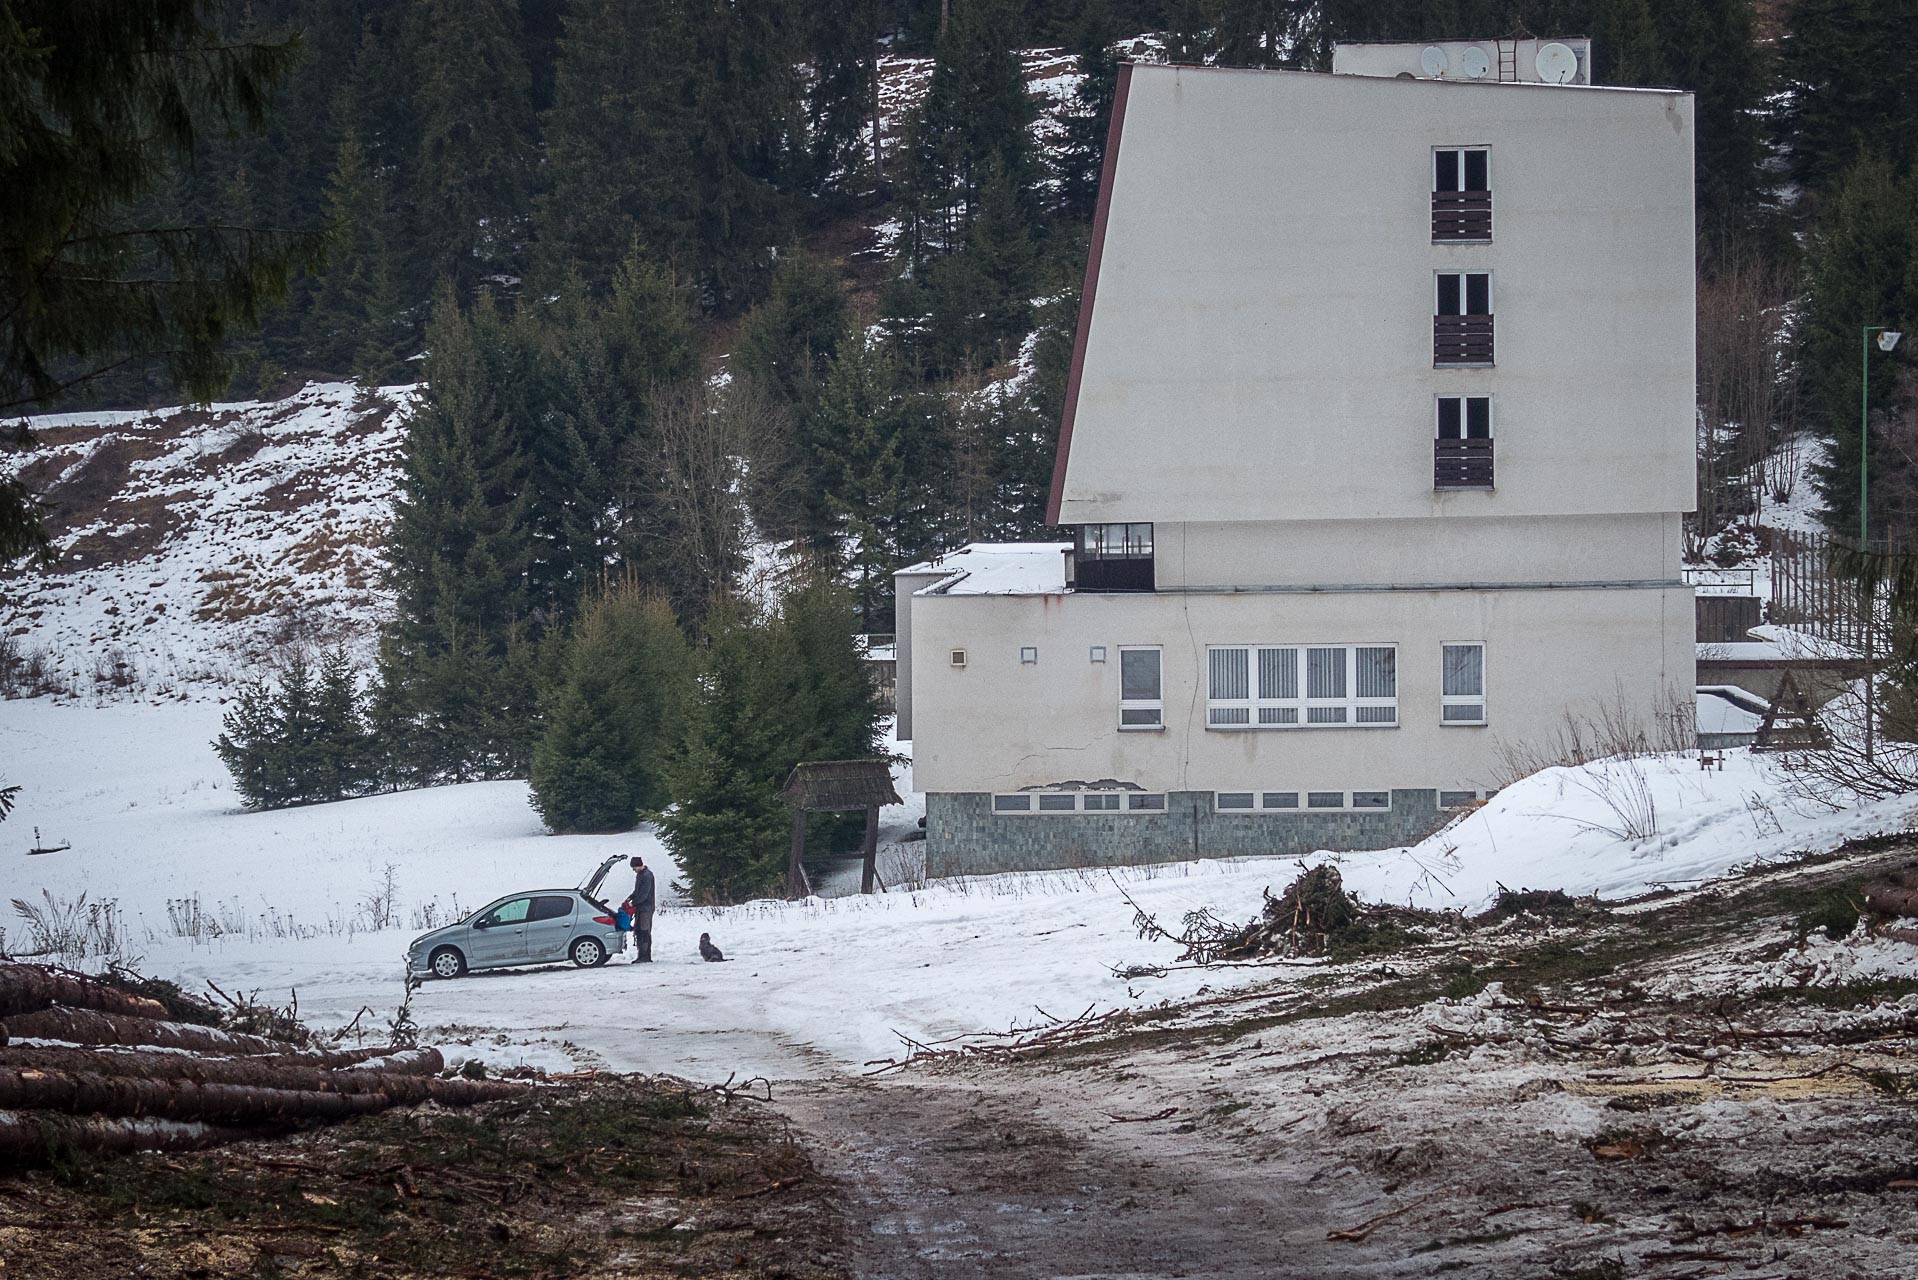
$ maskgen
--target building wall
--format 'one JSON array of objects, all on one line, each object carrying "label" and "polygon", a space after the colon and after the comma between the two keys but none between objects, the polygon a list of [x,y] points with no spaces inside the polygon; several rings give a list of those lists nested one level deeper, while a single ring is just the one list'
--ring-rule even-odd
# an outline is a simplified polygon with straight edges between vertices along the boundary
[{"label": "building wall", "polygon": [[[1679,581],[1682,549],[1681,517],[1675,513],[1554,517],[1507,517],[1494,515],[1478,520],[1170,522],[1154,526],[1155,575],[1158,589],[1415,583]],[[1492,494],[1458,494],[1476,498],[1489,507]]]},{"label": "building wall", "polygon": [[1011,816],[994,813],[987,794],[929,794],[926,851],[928,875],[937,877],[1087,866],[1134,865],[1209,857],[1303,855],[1322,849],[1386,848],[1414,843],[1446,821],[1451,814],[1438,808],[1437,793],[1429,790],[1394,791],[1391,811],[1360,813],[1237,814],[1216,812],[1211,791],[1170,793],[1164,813],[1139,813]]},{"label": "building wall", "polygon": [[[912,741],[912,718],[911,685],[913,664],[912,629],[912,602],[915,592],[933,584],[950,575],[945,570],[925,573],[902,572],[895,574],[895,682],[894,695],[897,739],[902,742]],[[935,645],[939,642],[935,636],[932,641]]]},{"label": "building wall", "polygon": [[[1627,712],[1650,724],[1675,690],[1689,692],[1694,681],[1693,606],[1689,587],[1659,589],[1154,594],[1150,595],[916,596],[910,612],[916,651],[941,658],[912,666],[910,695],[916,720],[914,787],[927,793],[1008,791],[1072,780],[1113,779],[1152,791],[1267,789],[1323,790],[1488,789],[1501,782],[1500,742],[1537,742],[1553,734],[1568,711],[1588,718],[1621,699]],[[1205,653],[1207,644],[1398,644],[1398,728],[1206,729]],[[1486,643],[1488,727],[1440,726],[1440,644],[1464,640]],[[1119,645],[1161,645],[1165,729],[1118,731]],[[968,650],[963,670],[944,660],[953,646]],[[1107,647],[1107,662],[1089,661],[1094,645]],[[1039,660],[1023,664],[1020,649],[1036,646]]]},{"label": "building wall", "polygon": [[[1132,67],[1061,496],[1060,523],[1465,518],[1684,511],[1692,506],[1693,346],[1692,98],[1677,92],[1140,66]],[[1431,149],[1490,145],[1495,237],[1491,244],[1430,243]],[[1492,271],[1497,368],[1431,368],[1435,271]],[[1433,491],[1434,395],[1492,395],[1497,487],[1495,494]]]}]

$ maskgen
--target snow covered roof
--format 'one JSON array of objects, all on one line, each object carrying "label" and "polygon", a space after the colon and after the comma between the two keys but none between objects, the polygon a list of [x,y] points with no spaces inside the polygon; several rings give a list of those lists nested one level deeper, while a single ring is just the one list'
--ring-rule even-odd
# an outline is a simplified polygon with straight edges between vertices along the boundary
[{"label": "snow covered roof", "polygon": [[1763,718],[1762,711],[1751,711],[1747,699],[1733,696],[1734,692],[1715,687],[1701,687],[1697,690],[1696,709],[1696,732],[1700,735],[1752,735],[1757,733]]},{"label": "snow covered roof", "polygon": [[1812,634],[1776,624],[1766,624],[1750,629],[1753,640],[1727,643],[1701,642],[1697,644],[1697,658],[1702,661],[1772,662],[1821,660],[1838,661],[1854,659],[1857,655],[1845,645]]},{"label": "snow covered roof", "polygon": [[974,543],[898,571],[898,575],[944,574],[940,580],[913,593],[920,595],[1023,595],[1062,594],[1065,589],[1064,554],[1072,544],[1062,543]]}]

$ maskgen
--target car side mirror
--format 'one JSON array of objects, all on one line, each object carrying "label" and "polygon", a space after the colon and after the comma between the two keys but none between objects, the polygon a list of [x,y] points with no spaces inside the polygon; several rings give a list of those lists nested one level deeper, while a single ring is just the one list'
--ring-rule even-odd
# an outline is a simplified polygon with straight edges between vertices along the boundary
[{"label": "car side mirror", "polygon": [[498,922],[490,917],[475,922],[473,927],[479,929],[487,929],[492,927]]}]

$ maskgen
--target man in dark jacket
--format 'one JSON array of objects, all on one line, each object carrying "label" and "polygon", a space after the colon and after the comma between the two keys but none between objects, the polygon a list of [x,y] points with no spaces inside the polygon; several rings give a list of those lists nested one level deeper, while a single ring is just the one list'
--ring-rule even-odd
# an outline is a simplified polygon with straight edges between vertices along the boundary
[{"label": "man in dark jacket", "polygon": [[635,963],[651,962],[651,950],[653,919],[656,902],[655,880],[654,873],[646,867],[641,856],[633,856],[629,862],[635,874],[635,886],[630,899],[636,948]]}]

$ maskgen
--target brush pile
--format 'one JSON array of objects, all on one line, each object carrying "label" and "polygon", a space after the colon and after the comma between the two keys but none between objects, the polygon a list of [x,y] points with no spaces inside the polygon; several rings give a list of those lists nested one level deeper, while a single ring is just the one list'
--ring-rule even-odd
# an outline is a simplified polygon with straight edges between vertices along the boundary
[{"label": "brush pile", "polygon": [[1454,914],[1365,902],[1344,890],[1339,870],[1330,863],[1308,868],[1301,862],[1299,875],[1276,897],[1267,888],[1260,916],[1243,925],[1224,920],[1203,909],[1186,914],[1181,932],[1171,932],[1133,903],[1137,928],[1141,937],[1159,937],[1179,943],[1185,950],[1179,959],[1203,965],[1275,957],[1336,955],[1346,957],[1399,949],[1463,931],[1466,922]]},{"label": "brush pile", "polygon": [[311,1037],[289,1017],[258,1019],[269,1035],[223,1030],[218,1009],[167,989],[156,995],[43,966],[0,963],[0,1166],[34,1162],[63,1151],[192,1150],[423,1102],[461,1107],[525,1092],[525,1084],[440,1078],[446,1064],[437,1050],[404,1048],[330,1049],[312,1046]]}]

